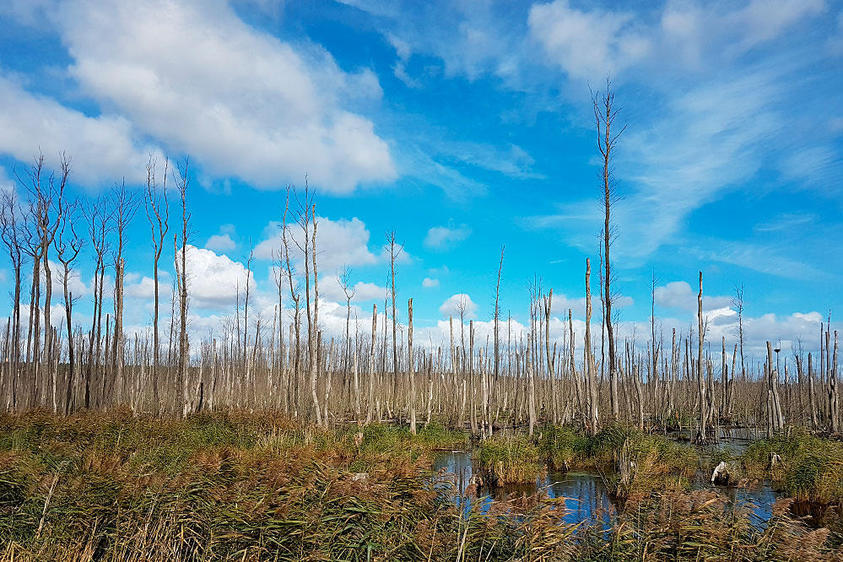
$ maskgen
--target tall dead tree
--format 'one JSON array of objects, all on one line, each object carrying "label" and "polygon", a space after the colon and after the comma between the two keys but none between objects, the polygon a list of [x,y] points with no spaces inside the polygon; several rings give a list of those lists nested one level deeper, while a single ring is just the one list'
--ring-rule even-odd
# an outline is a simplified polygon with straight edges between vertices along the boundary
[{"label": "tall dead tree", "polygon": [[[177,368],[177,388],[181,395],[181,415],[186,416],[189,412],[188,387],[189,343],[187,331],[188,296],[187,250],[190,215],[187,204],[187,193],[190,181],[189,159],[185,158],[178,167],[178,173],[176,183],[182,210],[182,224],[180,246],[180,251],[176,252],[176,269],[179,298],[179,350]],[[178,234],[174,238],[175,245]]]},{"label": "tall dead tree", "polygon": [[697,372],[699,400],[699,433],[696,440],[703,443],[706,439],[707,405],[706,400],[706,388],[705,384],[703,346],[704,346],[705,328],[703,313],[703,276],[700,270],[699,276],[698,311],[697,317],[698,321],[698,343],[697,366]]},{"label": "tall dead tree", "polygon": [[66,390],[64,404],[64,413],[69,414],[72,410],[72,395],[75,383],[76,365],[75,348],[73,336],[72,310],[74,302],[74,298],[69,288],[69,282],[73,264],[78,257],[83,245],[83,239],[77,232],[75,226],[76,221],[75,212],[78,207],[77,203],[70,203],[66,208],[61,221],[61,225],[55,244],[57,258],[63,267],[61,277],[63,292],[68,343],[68,373],[66,379]]},{"label": "tall dead tree", "polygon": [[614,93],[607,78],[605,93],[593,92],[593,105],[597,131],[597,145],[602,158],[602,180],[604,215],[603,234],[603,259],[604,265],[603,288],[605,307],[604,321],[608,343],[608,369],[610,381],[610,394],[613,418],[617,420],[619,416],[618,387],[615,344],[612,317],[613,296],[611,290],[611,270],[610,249],[613,236],[613,229],[611,221],[611,207],[616,197],[613,186],[612,175],[612,153],[616,146],[619,138],[625,130],[626,124],[617,131],[614,126],[619,110],[614,107]]},{"label": "tall dead tree", "polygon": [[[589,412],[587,429],[592,435],[596,434],[599,422],[598,417],[596,385],[594,379],[594,362],[592,354],[591,331],[591,321],[592,309],[590,279],[591,274],[590,259],[586,257],[585,288],[586,295],[585,302],[585,308],[586,310],[583,359],[583,368],[586,374],[587,395],[587,400]],[[573,335],[570,342],[573,346]]]},{"label": "tall dead tree", "polygon": [[[316,337],[315,344],[311,352],[311,386],[318,414],[318,398],[316,391],[319,363],[318,360],[321,338],[320,340],[321,331],[319,331],[318,314],[319,299],[318,282],[317,255],[317,224],[315,210],[315,203],[311,207],[312,236],[311,253],[313,276],[313,327]],[[329,405],[325,403],[325,415],[322,421],[323,425],[327,428],[329,422],[328,417],[328,409]]]},{"label": "tall dead tree", "polygon": [[115,278],[113,303],[114,307],[114,332],[112,354],[113,371],[117,384],[122,385],[123,379],[125,340],[123,330],[124,289],[125,267],[124,251],[126,230],[133,219],[137,208],[138,202],[136,197],[126,191],[125,180],[114,188],[112,197],[114,204],[115,230],[117,239],[114,256],[114,264]]},{"label": "tall dead tree", "polygon": [[373,304],[372,319],[372,326],[369,352],[368,383],[368,396],[366,424],[372,421],[374,413],[374,389],[375,367],[375,354],[377,338],[377,303]]},{"label": "tall dead tree", "polygon": [[294,415],[297,411],[299,398],[298,393],[300,374],[301,349],[300,334],[301,325],[300,310],[301,293],[294,279],[295,275],[293,262],[290,257],[290,238],[288,234],[288,217],[291,187],[288,186],[286,191],[285,206],[281,228],[281,238],[282,244],[281,248],[290,294],[294,307],[293,327],[295,336],[295,346],[293,350],[293,384],[295,388],[292,392],[288,389],[288,394],[294,397]]},{"label": "tall dead tree", "polygon": [[23,260],[23,232],[19,219],[22,215],[22,211],[19,207],[15,191],[3,191],[0,201],[0,237],[5,245],[11,262],[14,279],[10,342],[11,352],[7,357],[9,367],[6,374],[7,392],[7,403],[13,411],[17,409],[19,368],[20,359],[21,305],[20,307]]},{"label": "tall dead tree", "polygon": [[86,409],[91,407],[94,401],[98,402],[104,399],[102,393],[91,395],[97,388],[92,386],[100,375],[99,370],[101,353],[102,331],[103,291],[106,268],[105,257],[109,249],[109,236],[113,228],[113,211],[105,197],[100,197],[88,205],[85,209],[91,243],[95,259],[95,267],[93,279],[93,312],[91,329],[89,335],[89,341],[87,359],[88,363],[85,373],[85,392],[84,401]]},{"label": "tall dead tree", "polygon": [[392,394],[393,400],[397,399],[398,391],[399,365],[397,338],[397,320],[396,297],[396,263],[403,249],[396,241],[396,234],[394,230],[387,235],[387,245],[389,253],[390,263],[390,292],[392,316],[392,344],[393,366],[393,383]]},{"label": "tall dead tree", "polygon": [[[60,168],[57,176],[52,172],[45,183],[41,173],[43,166],[43,155],[39,155],[37,164],[31,170],[29,189],[30,197],[34,205],[36,225],[41,247],[40,256],[43,261],[43,268],[45,285],[43,314],[44,320],[44,357],[48,360],[53,346],[52,339],[51,307],[52,289],[52,274],[49,257],[49,250],[55,238],[64,210],[64,195],[70,171],[70,163],[64,154],[60,154]],[[49,373],[54,383],[56,374],[48,365]]]},{"label": "tall dead tree", "polygon": [[415,379],[413,349],[413,300],[411,297],[408,301],[408,368],[409,396],[408,400],[410,424],[410,430],[413,435],[416,435],[416,413],[415,404],[416,398]]},{"label": "tall dead tree", "polygon": [[[499,265],[497,273],[495,293],[494,318],[494,385],[497,386],[499,381],[500,370],[499,328],[500,306],[500,289],[502,269],[504,256],[505,246],[501,246]],[[490,426],[490,434],[491,432],[491,424]]]},{"label": "tall dead tree", "polygon": [[[346,375],[350,371],[352,348],[350,334],[351,301],[354,297],[355,291],[351,284],[351,270],[346,266],[337,276],[337,281],[341,289],[346,300],[345,344],[344,346],[343,361],[345,366],[344,371]],[[359,383],[355,376],[354,384],[355,402],[355,412],[358,420],[360,417],[361,411],[361,407],[359,391]],[[344,377],[343,385],[345,389],[348,382]]]},{"label": "tall dead tree", "polygon": [[744,343],[743,322],[744,300],[744,290],[742,285],[735,288],[735,294],[732,300],[732,306],[738,314],[738,342],[740,358],[741,376],[742,383],[746,381],[746,371],[744,355]]},{"label": "tall dead tree", "polygon": [[152,381],[154,407],[158,408],[161,402],[159,394],[160,341],[159,332],[159,263],[163,248],[169,229],[169,208],[167,194],[167,184],[169,161],[164,160],[160,183],[157,174],[157,160],[151,155],[146,167],[147,175],[145,198],[145,211],[150,225],[153,254],[152,264],[153,270],[153,358],[151,377]]}]

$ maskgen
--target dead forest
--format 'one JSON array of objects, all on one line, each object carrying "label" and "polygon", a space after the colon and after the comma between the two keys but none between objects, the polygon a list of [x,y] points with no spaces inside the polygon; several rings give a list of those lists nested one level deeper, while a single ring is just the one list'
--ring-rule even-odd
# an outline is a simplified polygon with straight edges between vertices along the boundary
[{"label": "dead forest", "polygon": [[[3,193],[0,228],[12,275],[11,312],[2,330],[0,394],[6,412],[42,409],[59,414],[125,408],[135,413],[182,417],[193,413],[223,410],[271,411],[326,427],[353,422],[364,424],[388,420],[408,425],[412,432],[436,419],[483,437],[507,427],[524,427],[531,435],[538,423],[573,424],[592,434],[605,424],[620,422],[648,430],[690,429],[700,442],[717,436],[717,427],[753,426],[774,434],[791,426],[840,433],[837,332],[824,322],[817,333],[819,354],[776,348],[768,341],[764,357],[747,357],[742,324],[732,340],[709,341],[704,311],[703,273],[699,273],[697,324],[685,333],[657,331],[654,299],[648,335],[636,341],[618,337],[614,308],[611,207],[614,201],[610,159],[624,127],[617,127],[612,93],[594,99],[598,147],[603,162],[601,191],[604,216],[599,264],[584,261],[581,291],[586,303],[584,335],[575,333],[571,310],[567,314],[567,331],[561,339],[550,337],[553,290],[531,284],[527,332],[513,331],[511,318],[500,298],[500,280],[506,274],[504,250],[497,267],[492,335],[481,340],[472,321],[460,315],[449,319],[449,341],[436,347],[414,340],[413,299],[397,299],[395,262],[402,250],[394,231],[388,238],[389,298],[372,306],[370,321],[351,317],[353,294],[345,283],[347,313],[344,334],[327,335],[320,320],[318,224],[314,192],[289,188],[281,202],[280,253],[274,257],[278,303],[271,321],[253,315],[247,282],[224,329],[210,337],[192,340],[188,329],[191,285],[187,248],[190,230],[191,169],[186,159],[177,164],[149,159],[146,185],[139,189],[119,183],[106,195],[82,201],[70,198],[67,187],[72,173],[69,157],[50,170],[42,155],[16,177],[17,189]],[[152,323],[145,331],[128,334],[124,326],[124,299],[126,228],[133,221],[146,221],[155,258],[143,266],[155,280]],[[83,258],[94,260],[92,323],[82,326],[74,319],[78,299],[67,283]],[[171,298],[161,299],[160,269],[171,265],[175,275]],[[742,289],[732,303],[740,318],[743,311]],[[51,310],[62,307],[65,321],[52,323]],[[106,276],[114,277],[113,294],[105,293]]]}]

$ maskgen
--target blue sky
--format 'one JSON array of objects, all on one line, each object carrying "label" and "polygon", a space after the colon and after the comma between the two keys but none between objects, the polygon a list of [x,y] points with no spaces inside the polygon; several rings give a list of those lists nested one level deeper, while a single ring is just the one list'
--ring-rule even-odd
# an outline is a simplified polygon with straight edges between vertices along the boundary
[{"label": "blue sky", "polygon": [[[703,270],[713,341],[735,338],[735,316],[729,301],[736,285],[744,284],[748,334],[755,347],[768,338],[813,347],[820,317],[840,310],[843,220],[843,6],[840,2],[816,0],[712,2],[379,2],[160,1],[141,2],[13,1],[0,8],[0,182],[7,186],[40,149],[50,161],[62,150],[71,156],[73,192],[91,198],[125,177],[130,186],[140,186],[149,154],[192,160],[193,328],[198,337],[216,331],[233,308],[236,285],[245,283],[244,265],[251,246],[256,247],[255,289],[259,314],[270,323],[276,301],[270,267],[287,183],[317,189],[326,326],[336,328],[344,317],[334,275],[344,264],[351,268],[359,316],[366,316],[387,281],[382,245],[392,229],[406,248],[397,279],[400,303],[414,296],[417,322],[430,342],[442,337],[456,295],[467,295],[481,330],[493,310],[494,279],[501,246],[506,245],[502,288],[503,310],[526,322],[529,281],[537,275],[557,295],[556,314],[582,318],[584,260],[598,261],[600,185],[590,92],[612,77],[626,130],[617,153],[614,263],[625,333],[642,332],[649,315],[651,277],[657,277],[657,311],[663,330],[686,330],[694,321],[696,273]],[[127,261],[130,329],[149,323],[150,229],[141,209],[132,226]],[[93,263],[89,252],[80,260],[76,294],[89,294]],[[88,321],[85,301],[75,309],[81,325]],[[161,260],[171,270],[172,253]]]}]

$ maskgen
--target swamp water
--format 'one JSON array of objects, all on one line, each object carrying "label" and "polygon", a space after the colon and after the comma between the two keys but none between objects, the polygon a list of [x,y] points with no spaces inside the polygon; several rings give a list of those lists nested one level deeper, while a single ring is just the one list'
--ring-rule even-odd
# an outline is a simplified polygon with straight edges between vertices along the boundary
[{"label": "swamp water", "polygon": [[[618,504],[611,497],[601,476],[597,473],[581,472],[549,472],[534,483],[512,484],[490,488],[484,485],[467,493],[468,488],[474,486],[472,456],[470,451],[441,452],[435,457],[433,469],[441,475],[441,483],[450,483],[462,498],[466,498],[466,509],[470,508],[472,501],[481,501],[481,511],[488,510],[492,502],[514,497],[529,496],[542,491],[547,497],[563,499],[566,509],[562,518],[567,523],[601,524],[606,529],[618,512]],[[750,508],[754,525],[764,527],[771,516],[773,505],[780,496],[767,482],[748,488],[712,486],[701,477],[691,485],[694,489],[713,488],[727,496],[732,506],[746,506]]]}]

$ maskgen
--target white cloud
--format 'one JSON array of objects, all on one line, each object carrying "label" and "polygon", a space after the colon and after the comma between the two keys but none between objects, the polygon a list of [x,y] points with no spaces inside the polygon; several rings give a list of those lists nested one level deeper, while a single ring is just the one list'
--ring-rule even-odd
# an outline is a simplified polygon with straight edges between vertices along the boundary
[{"label": "white cloud", "polygon": [[216,234],[211,236],[207,241],[205,245],[206,249],[223,252],[234,250],[237,246],[230,234],[226,233],[227,234]]},{"label": "white cloud", "polygon": [[613,74],[645,57],[651,48],[650,41],[636,32],[631,24],[634,18],[632,14],[600,10],[582,11],[571,7],[567,0],[557,0],[548,4],[536,4],[531,7],[528,21],[531,35],[542,45],[552,62],[558,65],[569,75],[579,78],[593,78]]},{"label": "white cloud", "polygon": [[86,92],[104,104],[118,108],[140,129],[165,143],[172,150],[197,156],[206,172],[219,177],[235,176],[261,187],[272,188],[303,178],[306,173],[321,190],[346,194],[362,183],[394,180],[396,173],[387,143],[374,132],[373,122],[344,108],[345,103],[378,99],[382,93],[373,72],[366,70],[353,74],[342,71],[327,51],[315,45],[292,45],[244,24],[226,2],[171,1],[125,2],[114,0],[106,2],[67,2],[56,20],[73,61],[70,71]]},{"label": "white cloud", "polygon": [[[679,309],[689,311],[693,311],[697,310],[698,306],[697,298],[698,292],[692,289],[689,283],[682,281],[675,281],[655,288],[655,301],[658,306]],[[703,306],[704,310],[708,310],[728,308],[732,302],[732,298],[728,296],[709,296],[703,292]]]},{"label": "white cloud", "polygon": [[89,186],[101,186],[124,176],[129,183],[145,179],[145,166],[150,152],[158,152],[155,148],[141,144],[131,123],[122,116],[107,114],[91,117],[72,109],[67,108],[52,99],[30,93],[12,79],[0,73],[0,153],[6,153],[27,164],[41,151],[50,167],[57,166],[60,152],[64,152],[71,161],[71,180]]},{"label": "white cloud", "polygon": [[[327,274],[335,273],[345,266],[362,266],[376,264],[379,258],[368,249],[370,234],[365,224],[358,218],[334,220],[317,216],[317,265],[320,271]],[[282,245],[281,238],[281,222],[272,220],[264,230],[265,239],[255,247],[255,258],[269,260],[279,257]],[[290,256],[298,268],[303,272],[303,255],[296,244],[296,240],[303,248],[302,231],[298,226],[288,226]]]},{"label": "white cloud", "polygon": [[[235,302],[238,290],[242,304],[245,295],[247,275],[248,276],[251,295],[255,295],[255,284],[254,275],[249,276],[246,268],[242,263],[232,260],[227,256],[218,254],[210,250],[187,245],[187,262],[188,292],[191,307],[207,309],[225,309],[232,306]],[[182,254],[180,249],[177,258]]]},{"label": "white cloud", "polygon": [[784,30],[805,18],[818,15],[825,12],[825,0],[752,0],[745,7],[727,16],[727,21],[743,31],[743,36],[739,43],[739,48],[748,49],[756,45],[777,38]]},{"label": "white cloud", "polygon": [[422,282],[422,286],[425,288],[434,288],[439,287],[439,280],[435,278],[425,277]]},{"label": "white cloud", "polygon": [[460,225],[458,226],[438,226],[430,228],[427,233],[424,240],[424,244],[428,249],[439,250],[444,250],[451,249],[460,242],[464,241],[471,233],[471,229],[466,225]]},{"label": "white cloud", "polygon": [[237,246],[237,244],[232,237],[232,235],[236,235],[236,227],[232,224],[224,224],[220,226],[218,233],[211,236],[207,241],[204,248],[220,252],[224,252],[234,250]]},{"label": "white cloud", "polygon": [[[130,272],[126,274],[124,285],[124,294],[126,298],[145,300],[154,299],[154,279],[148,276],[144,276],[135,272]],[[159,302],[163,302],[170,298],[170,294],[172,279],[171,274],[165,270],[159,270]]]},{"label": "white cloud", "polygon": [[715,67],[722,59],[733,59],[762,44],[774,40],[805,19],[819,15],[825,10],[825,0],[752,0],[740,8],[728,3],[713,3],[706,5],[684,2],[667,2],[655,23],[646,10],[632,12],[598,9],[582,10],[572,7],[568,0],[557,0],[550,3],[532,5],[528,19],[530,35],[544,48],[550,63],[559,66],[572,78],[598,80],[608,75],[617,76],[636,66],[657,72],[668,70],[695,71],[705,64]]},{"label": "white cloud", "polygon": [[472,319],[476,317],[477,305],[471,299],[469,295],[465,294],[454,294],[443,302],[439,309],[440,313],[444,316],[451,316],[458,317],[462,308],[466,319]]},{"label": "white cloud", "polygon": [[[383,300],[389,293],[387,288],[379,286],[374,283],[358,281],[351,286],[350,290],[353,295],[351,300],[356,303],[374,300]],[[337,276],[325,276],[320,278],[319,283],[320,300],[323,298],[330,301],[345,303],[346,297],[339,280]]]}]

